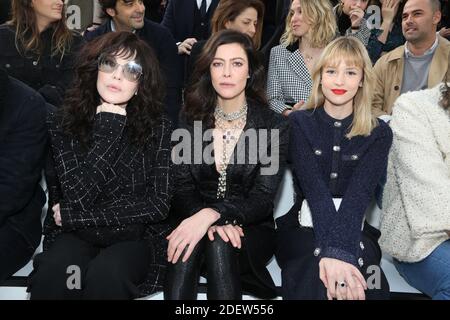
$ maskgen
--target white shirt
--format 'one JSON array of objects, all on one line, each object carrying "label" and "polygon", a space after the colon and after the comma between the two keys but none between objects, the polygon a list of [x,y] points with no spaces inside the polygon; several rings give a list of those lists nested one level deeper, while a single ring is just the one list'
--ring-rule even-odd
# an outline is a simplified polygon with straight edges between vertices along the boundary
[{"label": "white shirt", "polygon": [[[209,8],[212,1],[213,0],[207,0],[206,3],[206,10],[207,12]],[[202,1],[203,0],[195,0],[197,1],[197,5],[199,9],[200,9]]]},{"label": "white shirt", "polygon": [[[110,20],[111,26],[111,31],[114,32],[117,30],[115,24],[113,20],[112,19]],[[135,33],[136,31],[134,28],[132,32]]]}]

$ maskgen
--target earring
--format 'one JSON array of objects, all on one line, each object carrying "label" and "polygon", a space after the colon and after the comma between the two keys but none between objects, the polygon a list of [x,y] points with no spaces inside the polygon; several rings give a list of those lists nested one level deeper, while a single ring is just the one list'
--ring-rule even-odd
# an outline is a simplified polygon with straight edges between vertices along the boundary
[{"label": "earring", "polygon": [[134,95],[137,96],[138,92],[136,91]]},{"label": "earring", "polygon": [[361,83],[360,82],[359,87],[363,87],[363,84]]},{"label": "earring", "polygon": [[248,79],[252,77],[249,75],[248,75],[247,79],[248,77]]}]

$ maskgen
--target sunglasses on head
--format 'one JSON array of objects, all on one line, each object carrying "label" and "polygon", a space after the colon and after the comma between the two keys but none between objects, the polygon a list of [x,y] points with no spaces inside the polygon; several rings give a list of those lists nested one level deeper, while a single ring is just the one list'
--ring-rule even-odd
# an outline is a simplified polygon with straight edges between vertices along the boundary
[{"label": "sunglasses on head", "polygon": [[112,73],[117,70],[119,66],[122,66],[122,71],[125,78],[126,79],[133,82],[137,82],[140,78],[142,74],[142,66],[134,61],[130,61],[123,65],[117,63],[116,58],[106,55],[101,55],[98,60],[98,70],[107,73]]}]

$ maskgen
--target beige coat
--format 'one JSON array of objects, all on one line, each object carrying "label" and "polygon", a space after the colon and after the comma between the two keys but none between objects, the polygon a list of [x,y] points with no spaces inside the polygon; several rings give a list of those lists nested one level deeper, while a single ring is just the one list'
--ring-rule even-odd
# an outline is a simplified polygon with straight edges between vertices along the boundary
[{"label": "beige coat", "polygon": [[[375,74],[374,94],[372,107],[376,116],[387,114],[392,114],[392,109],[395,100],[399,97],[402,84],[404,63],[405,49],[404,45],[388,53],[381,57],[377,62],[374,68]],[[428,88],[432,88],[444,80],[448,69],[450,53],[450,42],[438,35],[438,44],[431,63],[428,79]]]},{"label": "beige coat", "polygon": [[425,258],[439,245],[450,238],[445,231],[450,230],[450,113],[438,105],[440,98],[440,86],[434,88],[420,91],[405,93],[395,102],[392,119],[390,123],[394,136],[393,143],[389,154],[387,182],[384,189],[383,200],[383,213],[381,219],[381,233],[380,244],[383,250],[399,260],[407,262],[416,262]]}]

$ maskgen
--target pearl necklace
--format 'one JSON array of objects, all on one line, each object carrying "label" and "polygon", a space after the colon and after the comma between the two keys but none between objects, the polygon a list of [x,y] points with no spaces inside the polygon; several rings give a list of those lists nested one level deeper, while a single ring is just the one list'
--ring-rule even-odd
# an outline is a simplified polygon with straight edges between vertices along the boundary
[{"label": "pearl necklace", "polygon": [[[222,142],[223,146],[222,151],[222,157],[219,172],[220,176],[219,176],[217,193],[216,195],[217,199],[222,199],[225,197],[226,189],[226,178],[227,176],[226,171],[230,158],[231,154],[228,154],[227,150],[227,146],[233,141],[233,146],[237,141],[237,137],[233,131],[241,131],[244,127],[246,122],[246,118],[248,107],[246,103],[239,111],[227,114],[218,106],[216,107],[214,115],[216,120],[216,127],[221,130],[222,134]],[[233,124],[230,123],[235,120],[239,120]]]},{"label": "pearl necklace", "polygon": [[243,115],[247,113],[248,105],[245,103],[243,107],[239,110],[238,111],[229,113],[225,113],[221,107],[219,106],[216,107],[214,115],[216,119],[220,119],[222,120],[232,122],[230,121],[236,120],[242,117],[243,117]]}]

